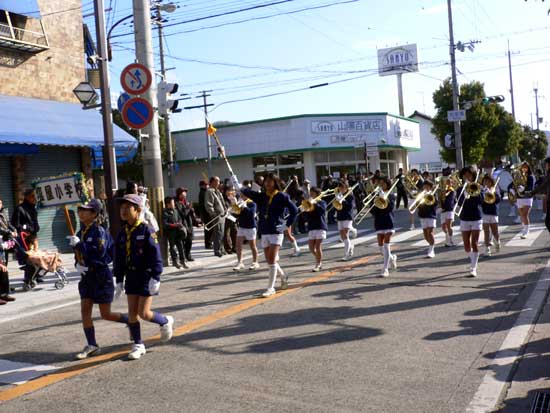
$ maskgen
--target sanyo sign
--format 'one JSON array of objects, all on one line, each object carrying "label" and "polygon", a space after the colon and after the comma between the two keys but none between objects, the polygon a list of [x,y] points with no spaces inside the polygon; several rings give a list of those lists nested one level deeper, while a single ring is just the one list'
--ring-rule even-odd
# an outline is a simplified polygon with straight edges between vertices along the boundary
[{"label": "sanyo sign", "polygon": [[418,72],[418,58],[417,47],[416,43],[411,45],[397,46],[397,47],[382,49],[378,50],[379,75],[382,76],[414,72]]}]

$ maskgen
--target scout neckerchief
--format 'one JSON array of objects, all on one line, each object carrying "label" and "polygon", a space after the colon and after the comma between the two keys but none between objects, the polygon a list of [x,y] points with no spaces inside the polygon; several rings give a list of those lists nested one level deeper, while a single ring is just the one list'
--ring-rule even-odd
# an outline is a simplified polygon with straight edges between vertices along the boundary
[{"label": "scout neckerchief", "polygon": [[279,190],[275,190],[270,194],[272,195],[267,194],[269,198],[267,207],[266,208],[265,219],[268,220],[269,214],[269,209],[274,197],[279,193]]},{"label": "scout neckerchief", "polygon": [[135,224],[131,227],[127,224],[125,228],[126,236],[126,256],[127,260],[129,260],[131,253],[131,236],[135,229],[140,225],[141,225],[141,221],[137,220]]}]

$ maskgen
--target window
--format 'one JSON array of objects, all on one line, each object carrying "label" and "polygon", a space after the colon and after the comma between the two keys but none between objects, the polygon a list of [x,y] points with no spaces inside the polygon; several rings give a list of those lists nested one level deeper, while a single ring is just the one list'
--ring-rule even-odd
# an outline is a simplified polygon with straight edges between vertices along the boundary
[{"label": "window", "polygon": [[279,161],[279,165],[298,165],[303,164],[303,153],[289,153],[291,154],[287,154],[279,155],[278,159]]},{"label": "window", "polygon": [[253,164],[254,168],[263,169],[261,168],[265,169],[274,168],[277,164],[276,156],[265,156],[261,157],[253,157]]},{"label": "window", "polygon": [[327,152],[314,152],[314,162],[317,163],[328,163],[329,161],[329,153]]}]

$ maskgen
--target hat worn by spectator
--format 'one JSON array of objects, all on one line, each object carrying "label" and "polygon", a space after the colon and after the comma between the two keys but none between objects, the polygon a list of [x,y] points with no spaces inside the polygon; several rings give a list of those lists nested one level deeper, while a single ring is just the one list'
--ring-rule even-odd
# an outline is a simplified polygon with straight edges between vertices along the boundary
[{"label": "hat worn by spectator", "polygon": [[100,213],[102,209],[102,205],[100,201],[96,199],[91,199],[90,201],[85,204],[79,205],[78,208],[79,209],[93,210],[95,212],[99,214]]},{"label": "hat worn by spectator", "polygon": [[127,202],[141,208],[142,204],[142,199],[139,195],[133,194],[128,194],[123,196],[123,197],[118,199],[119,202]]}]

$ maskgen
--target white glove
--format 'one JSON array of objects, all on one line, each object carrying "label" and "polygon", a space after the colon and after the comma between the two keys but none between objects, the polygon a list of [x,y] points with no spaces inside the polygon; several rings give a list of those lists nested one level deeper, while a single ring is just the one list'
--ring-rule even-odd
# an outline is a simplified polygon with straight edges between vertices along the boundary
[{"label": "white glove", "polygon": [[115,287],[115,292],[114,299],[117,300],[121,297],[123,290],[123,283],[117,283]]},{"label": "white glove", "polygon": [[516,193],[515,189],[514,188],[510,188],[509,193],[512,193],[510,194],[515,195]]},{"label": "white glove", "polygon": [[241,184],[240,184],[236,175],[231,175],[230,179],[232,184],[236,190],[239,190],[241,188]]},{"label": "white glove", "polygon": [[285,224],[287,223],[283,223],[276,226],[276,230],[281,233],[284,233],[289,227]]},{"label": "white glove", "polygon": [[518,191],[519,192],[524,192],[525,188],[525,187],[521,185],[517,187]]},{"label": "white glove", "polygon": [[73,235],[69,236],[67,238],[71,247],[75,247],[80,241],[80,240],[77,236]]},{"label": "white glove", "polygon": [[156,295],[159,293],[160,287],[160,281],[157,280],[153,278],[151,278],[149,282],[149,291],[151,295]]},{"label": "white glove", "polygon": [[256,182],[253,182],[251,186],[251,189],[256,192],[261,192],[261,188],[262,189]]},{"label": "white glove", "polygon": [[88,271],[88,267],[82,265],[78,263],[76,263],[75,268],[78,274],[78,275],[82,275],[84,273]]}]

